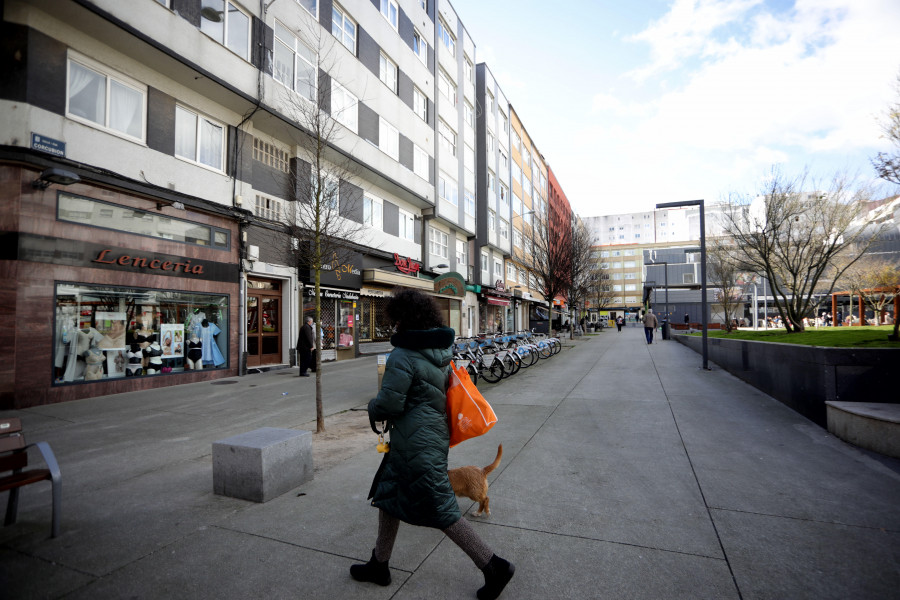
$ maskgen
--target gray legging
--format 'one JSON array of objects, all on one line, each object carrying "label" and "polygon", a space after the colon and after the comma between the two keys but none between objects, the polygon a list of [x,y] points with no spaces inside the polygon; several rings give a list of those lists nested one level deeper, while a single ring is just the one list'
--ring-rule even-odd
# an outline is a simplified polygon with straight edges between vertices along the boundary
[{"label": "gray legging", "polygon": [[[493,554],[492,550],[487,546],[465,518],[461,518],[442,532],[465,552],[479,569],[483,569],[490,561]],[[379,509],[379,518],[378,535],[374,551],[375,559],[381,562],[389,561],[393,547],[399,528],[400,520]]]}]

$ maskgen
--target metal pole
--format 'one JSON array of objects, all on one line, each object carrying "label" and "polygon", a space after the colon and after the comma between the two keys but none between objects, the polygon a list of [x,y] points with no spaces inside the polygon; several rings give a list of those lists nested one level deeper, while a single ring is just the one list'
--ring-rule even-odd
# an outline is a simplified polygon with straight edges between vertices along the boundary
[{"label": "metal pole", "polygon": [[754,291],[753,310],[754,310],[753,314],[754,330],[758,330],[758,296],[757,292],[758,292],[756,283],[754,283]]}]

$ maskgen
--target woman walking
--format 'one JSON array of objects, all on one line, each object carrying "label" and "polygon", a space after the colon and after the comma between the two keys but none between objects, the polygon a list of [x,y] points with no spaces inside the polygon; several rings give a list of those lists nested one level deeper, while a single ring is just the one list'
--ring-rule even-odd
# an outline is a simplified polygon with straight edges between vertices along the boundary
[{"label": "woman walking", "polygon": [[379,393],[368,405],[369,418],[376,432],[375,422],[386,421],[390,437],[390,448],[376,474],[369,495],[379,512],[377,540],[369,563],[352,565],[350,571],[354,579],[386,586],[392,581],[388,565],[400,522],[440,529],[467,554],[484,574],[486,584],[476,592],[480,600],[496,599],[513,576],[514,565],[495,555],[462,516],[448,477],[449,428],[446,412],[446,394],[449,382],[449,366],[455,334],[453,330],[442,326],[440,313],[432,298],[415,290],[403,290],[394,293],[386,308],[387,316],[397,329],[391,340],[394,349],[389,356]]}]

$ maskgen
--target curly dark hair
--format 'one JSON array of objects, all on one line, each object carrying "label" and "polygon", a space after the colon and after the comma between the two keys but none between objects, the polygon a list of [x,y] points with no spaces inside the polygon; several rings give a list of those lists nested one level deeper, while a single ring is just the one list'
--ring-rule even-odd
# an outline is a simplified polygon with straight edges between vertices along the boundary
[{"label": "curly dark hair", "polygon": [[432,297],[417,290],[400,288],[395,289],[386,307],[386,313],[391,322],[397,325],[397,332],[412,330],[425,330],[445,326],[437,305]]}]

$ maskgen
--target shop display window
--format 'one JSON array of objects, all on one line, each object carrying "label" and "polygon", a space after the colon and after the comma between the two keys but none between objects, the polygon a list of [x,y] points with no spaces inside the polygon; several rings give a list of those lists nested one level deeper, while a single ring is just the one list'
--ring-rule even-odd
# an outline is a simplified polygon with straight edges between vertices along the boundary
[{"label": "shop display window", "polygon": [[227,368],[228,329],[228,296],[133,288],[107,287],[70,283],[57,283],[54,334],[53,379],[55,384],[105,380],[123,377],[141,377],[203,369]]},{"label": "shop display window", "polygon": [[389,297],[372,297],[362,296],[359,301],[360,309],[359,338],[360,342],[384,342],[389,341],[393,333],[393,328],[386,313],[386,307],[390,299]]}]

